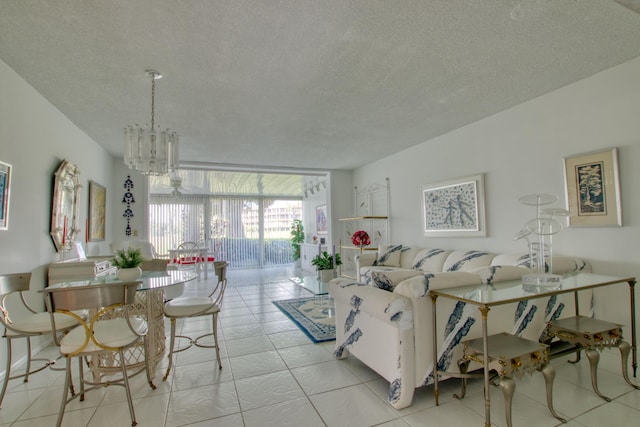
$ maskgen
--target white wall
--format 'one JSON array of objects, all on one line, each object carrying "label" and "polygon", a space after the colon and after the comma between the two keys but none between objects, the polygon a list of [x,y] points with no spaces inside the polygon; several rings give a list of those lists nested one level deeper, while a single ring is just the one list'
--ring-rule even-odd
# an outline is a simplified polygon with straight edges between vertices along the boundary
[{"label": "white wall", "polygon": [[[371,164],[354,171],[355,185],[364,186],[389,175],[391,188],[391,218],[392,242],[428,247],[481,249],[495,252],[526,251],[524,243],[513,241],[513,237],[535,213],[534,208],[518,204],[518,197],[530,193],[551,193],[560,196],[559,202],[550,206],[565,207],[563,158],[591,151],[617,147],[619,151],[623,227],[569,227],[553,238],[554,253],[577,255],[590,261],[595,272],[640,277],[640,199],[638,192],[640,177],[640,59],[636,59],[586,79]],[[487,238],[425,238],[421,231],[421,185],[479,173],[485,173]],[[617,286],[615,292],[597,292],[596,315],[629,325],[628,286]]]},{"label": "white wall", "polygon": [[[63,158],[77,165],[80,171],[80,182],[83,187],[80,193],[79,239],[84,241],[86,220],[88,213],[88,198],[89,180],[94,180],[107,188],[108,193],[112,191],[114,159],[70,121],[7,65],[0,60],[0,147],[0,160],[12,165],[12,176],[9,219],[9,230],[0,232],[0,274],[32,272],[31,289],[41,289],[45,287],[48,264],[59,259],[49,235],[50,230],[53,175]],[[89,252],[107,253],[109,241],[89,243]],[[107,201],[106,236],[111,234],[113,217]],[[29,297],[36,307],[43,307],[42,296],[33,291]],[[24,346],[17,346],[17,356],[13,361],[19,361],[24,354]],[[5,365],[4,349],[0,354],[0,365],[3,369]],[[35,342],[36,347],[47,341]]]}]

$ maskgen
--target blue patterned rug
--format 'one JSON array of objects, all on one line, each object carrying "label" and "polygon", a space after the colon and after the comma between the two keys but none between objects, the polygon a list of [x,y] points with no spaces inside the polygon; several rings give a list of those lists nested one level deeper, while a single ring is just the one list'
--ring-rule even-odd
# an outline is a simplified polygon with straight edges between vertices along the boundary
[{"label": "blue patterned rug", "polygon": [[327,296],[318,296],[276,301],[272,302],[286,315],[315,343],[335,340],[335,312],[333,299]]}]

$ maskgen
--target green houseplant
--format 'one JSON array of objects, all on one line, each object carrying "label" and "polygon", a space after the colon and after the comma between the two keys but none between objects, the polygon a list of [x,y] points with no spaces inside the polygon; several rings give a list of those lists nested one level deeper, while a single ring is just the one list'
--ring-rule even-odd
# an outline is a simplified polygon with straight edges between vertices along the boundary
[{"label": "green houseplant", "polygon": [[119,279],[123,281],[128,281],[137,280],[141,275],[142,271],[140,267],[144,260],[140,249],[128,247],[130,248],[117,250],[114,258],[111,262],[114,266],[118,268],[117,274]]},{"label": "green houseplant", "polygon": [[311,264],[315,266],[317,270],[329,270],[341,265],[342,263],[339,252],[335,254],[335,266],[334,263],[333,255],[329,255],[327,251],[323,251],[321,254],[317,255],[312,259]]},{"label": "green houseplant", "polygon": [[301,219],[294,219],[291,226],[290,238],[292,250],[292,256],[294,261],[300,260],[301,254],[301,245],[304,241],[304,228]]},{"label": "green houseplant", "polygon": [[323,251],[323,252],[317,255],[312,259],[311,264],[315,266],[318,272],[319,278],[321,282],[327,282],[333,278],[335,273],[334,268],[343,264],[339,253],[335,253],[335,264],[334,261],[334,256],[329,254],[327,251]]}]

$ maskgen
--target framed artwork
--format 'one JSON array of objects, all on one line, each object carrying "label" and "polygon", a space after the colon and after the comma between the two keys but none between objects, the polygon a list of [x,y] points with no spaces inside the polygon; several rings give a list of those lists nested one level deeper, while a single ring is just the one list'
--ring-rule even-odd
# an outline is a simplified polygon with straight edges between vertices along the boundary
[{"label": "framed artwork", "polygon": [[567,207],[570,213],[568,217],[569,226],[622,226],[620,192],[617,148],[602,151],[583,154],[564,158],[565,184]]},{"label": "framed artwork", "polygon": [[422,200],[423,214],[423,234],[428,237],[437,236],[451,237],[464,236],[486,236],[484,200],[484,174],[470,176],[443,181],[423,186],[422,190],[423,196]]},{"label": "framed artwork", "polygon": [[89,181],[89,208],[87,241],[105,241],[105,222],[106,200],[106,188],[94,181]]},{"label": "framed artwork", "polygon": [[12,166],[11,165],[0,161],[0,230],[8,230],[9,208],[10,195],[11,175]]},{"label": "framed artwork", "polygon": [[316,207],[316,234],[327,234],[327,204],[321,205]]}]

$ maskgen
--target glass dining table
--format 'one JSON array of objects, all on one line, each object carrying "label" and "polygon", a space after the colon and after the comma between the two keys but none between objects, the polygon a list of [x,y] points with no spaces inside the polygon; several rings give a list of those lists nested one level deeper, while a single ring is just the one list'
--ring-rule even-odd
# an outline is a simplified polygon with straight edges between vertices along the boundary
[{"label": "glass dining table", "polygon": [[[142,282],[138,288],[135,302],[129,310],[130,312],[144,317],[148,324],[147,351],[151,372],[155,373],[157,365],[165,353],[165,337],[163,307],[167,295],[176,296],[180,294],[185,284],[197,278],[198,274],[194,271],[182,270],[171,270],[169,271],[144,271],[138,281]],[[91,362],[91,368],[95,376],[101,373],[106,374],[120,370],[119,362],[110,355],[94,358]],[[121,283],[115,274],[87,280],[67,281],[55,284],[49,287],[86,286],[96,284]],[[145,353],[142,343],[138,347],[133,347],[125,354],[127,366],[131,368],[143,365]]]}]

